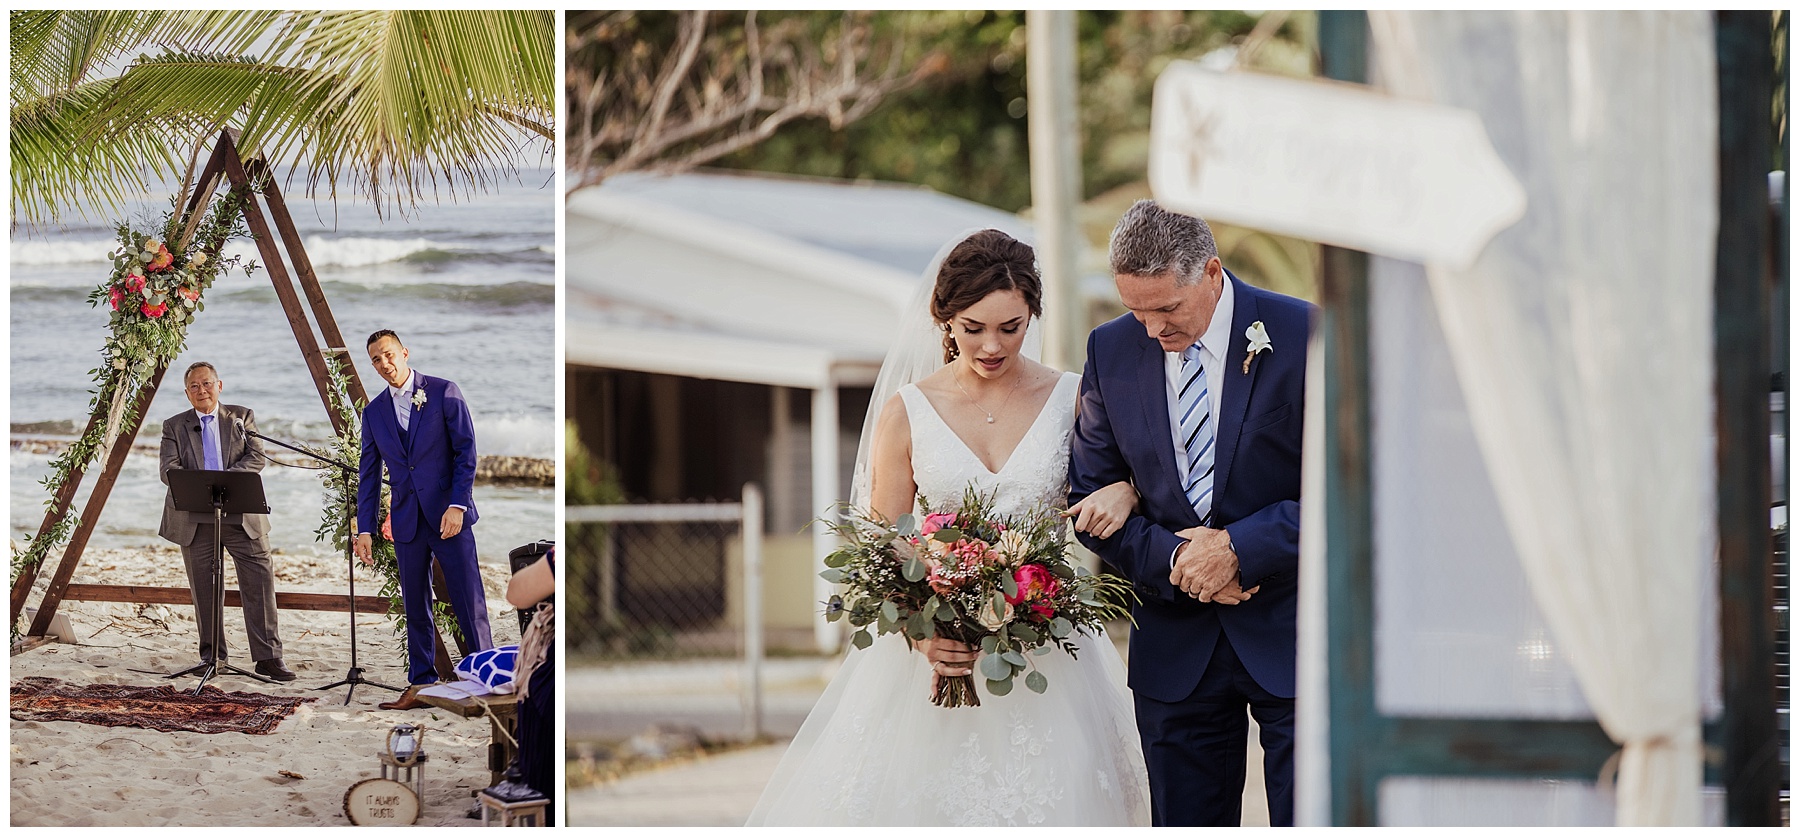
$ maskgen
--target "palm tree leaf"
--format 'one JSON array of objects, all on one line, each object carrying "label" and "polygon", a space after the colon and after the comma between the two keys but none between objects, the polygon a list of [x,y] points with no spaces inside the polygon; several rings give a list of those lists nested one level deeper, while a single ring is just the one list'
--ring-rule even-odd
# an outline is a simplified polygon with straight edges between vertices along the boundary
[{"label": "palm tree leaf", "polygon": [[[403,209],[442,188],[478,190],[525,160],[524,140],[533,135],[553,143],[556,96],[554,13],[540,11],[175,12],[13,12],[14,194],[31,196],[14,207],[29,219],[56,216],[60,201],[89,190],[104,202],[142,184],[145,166],[170,167],[171,150],[230,126],[241,130],[240,147],[261,152],[269,162],[306,168],[310,194],[351,182],[380,207],[389,200]],[[156,57],[139,55],[103,97],[86,96],[87,119],[71,109],[58,109],[56,123],[21,121],[34,98],[55,98],[59,90],[119,63],[129,50],[156,43],[167,47]],[[95,165],[85,171],[73,162],[83,158]],[[21,176],[20,166],[48,168]],[[26,129],[37,130],[20,151]],[[94,154],[70,146],[94,144]]]}]

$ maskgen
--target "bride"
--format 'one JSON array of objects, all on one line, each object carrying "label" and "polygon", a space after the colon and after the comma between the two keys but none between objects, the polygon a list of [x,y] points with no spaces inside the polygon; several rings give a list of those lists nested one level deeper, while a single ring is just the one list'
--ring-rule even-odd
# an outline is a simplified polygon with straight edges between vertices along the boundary
[{"label": "bride", "polygon": [[[747,825],[1149,825],[1147,779],[1122,661],[1108,637],[1077,634],[1078,659],[1056,650],[1034,659],[1050,683],[1044,695],[1021,689],[996,697],[978,683],[981,705],[946,709],[929,700],[937,678],[973,674],[977,652],[966,644],[938,638],[911,643],[890,636],[848,656],[784,755]],[[956,243],[940,261],[927,303],[920,299],[885,363],[874,393],[882,405],[865,423],[852,500],[888,520],[956,505],[969,484],[995,497],[995,512],[1009,516],[1066,505],[1068,460],[1080,375],[1055,371],[1028,357],[1028,327],[1041,313],[1041,286],[1031,248],[997,230],[982,230]],[[1067,512],[1083,530],[1105,538],[1119,529],[1138,499],[1129,484],[1120,483],[1095,493]]]}]

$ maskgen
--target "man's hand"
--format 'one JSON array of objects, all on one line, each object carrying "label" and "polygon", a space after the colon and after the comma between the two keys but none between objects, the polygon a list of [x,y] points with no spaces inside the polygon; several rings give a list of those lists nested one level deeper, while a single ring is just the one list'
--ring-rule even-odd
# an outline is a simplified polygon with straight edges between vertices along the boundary
[{"label": "man's hand", "polygon": [[463,510],[453,506],[446,509],[440,524],[440,539],[447,540],[456,536],[463,528]]},{"label": "man's hand", "polygon": [[372,554],[372,536],[368,533],[361,533],[356,536],[354,543],[354,554],[367,566],[374,566],[374,561]]},{"label": "man's hand", "polygon": [[1226,530],[1196,527],[1175,533],[1189,541],[1178,549],[1170,577],[1170,583],[1202,602],[1216,602],[1224,604],[1238,604],[1259,588],[1242,591],[1238,580],[1239,564],[1236,554],[1231,548],[1229,534]]}]

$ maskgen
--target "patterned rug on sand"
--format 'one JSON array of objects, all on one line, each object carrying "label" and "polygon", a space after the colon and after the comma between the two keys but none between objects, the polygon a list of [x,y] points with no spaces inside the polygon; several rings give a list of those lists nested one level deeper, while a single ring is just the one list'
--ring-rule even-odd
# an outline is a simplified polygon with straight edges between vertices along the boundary
[{"label": "patterned rug on sand", "polygon": [[70,721],[113,727],[132,726],[167,732],[269,734],[302,703],[312,702],[317,698],[273,696],[241,692],[225,692],[209,683],[197,696],[170,686],[135,686],[111,684],[76,685],[45,677],[26,677],[11,686],[11,715],[15,720]]}]

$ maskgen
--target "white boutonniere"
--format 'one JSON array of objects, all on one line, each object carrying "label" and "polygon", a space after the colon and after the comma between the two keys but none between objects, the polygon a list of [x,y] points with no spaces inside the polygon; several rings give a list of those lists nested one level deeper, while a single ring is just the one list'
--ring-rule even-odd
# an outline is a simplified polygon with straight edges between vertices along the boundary
[{"label": "white boutonniere", "polygon": [[427,402],[427,393],[421,386],[413,394],[411,401],[416,411],[422,409]]},{"label": "white boutonniere", "polygon": [[1266,351],[1272,352],[1272,345],[1263,323],[1259,320],[1252,323],[1246,330],[1245,335],[1249,342],[1247,354],[1242,366],[1243,373],[1248,374],[1252,361],[1257,354]]}]

